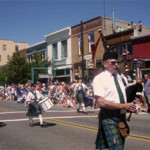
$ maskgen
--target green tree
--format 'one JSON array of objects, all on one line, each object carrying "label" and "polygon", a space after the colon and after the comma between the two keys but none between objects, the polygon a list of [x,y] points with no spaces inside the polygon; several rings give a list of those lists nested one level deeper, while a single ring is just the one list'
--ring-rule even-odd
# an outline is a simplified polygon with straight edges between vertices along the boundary
[{"label": "green tree", "polygon": [[[13,54],[13,55],[9,60],[6,66],[1,69],[0,70],[0,84],[6,84],[4,83],[10,84],[14,83],[15,84],[21,83],[21,84],[25,83],[29,80],[31,79],[31,68],[34,67],[47,67],[51,65],[51,64],[52,63],[47,60],[42,60],[41,53],[38,53],[34,54],[34,61],[32,63],[28,63],[26,62],[24,57],[20,57],[18,52],[17,52]],[[40,73],[44,73],[48,70],[37,70],[35,73],[35,81],[38,80],[38,74]]]}]

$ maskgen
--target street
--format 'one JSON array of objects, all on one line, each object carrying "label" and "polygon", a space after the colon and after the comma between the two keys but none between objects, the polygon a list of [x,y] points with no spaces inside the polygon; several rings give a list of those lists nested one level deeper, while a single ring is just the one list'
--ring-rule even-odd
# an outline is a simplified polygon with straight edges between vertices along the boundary
[{"label": "street", "polygon": [[[34,118],[34,127],[30,127],[29,124],[28,119],[26,116],[27,107],[26,109],[23,104],[17,104],[16,102],[6,101],[0,101],[0,122],[6,123],[6,126],[1,124],[0,131],[1,136],[0,137],[0,150],[41,150],[39,149],[48,150],[95,150],[95,140],[97,132],[98,122],[97,116],[98,116],[99,109],[95,109],[87,108],[88,114],[78,113],[76,112],[75,108],[64,108],[55,104],[50,111],[43,113],[44,121],[47,125],[46,129],[40,127],[38,118]],[[131,130],[130,135],[126,140],[125,149],[130,150],[136,149],[137,150],[150,150],[150,133],[149,114],[145,113],[140,113],[139,115],[133,114],[129,123],[130,129]]]}]

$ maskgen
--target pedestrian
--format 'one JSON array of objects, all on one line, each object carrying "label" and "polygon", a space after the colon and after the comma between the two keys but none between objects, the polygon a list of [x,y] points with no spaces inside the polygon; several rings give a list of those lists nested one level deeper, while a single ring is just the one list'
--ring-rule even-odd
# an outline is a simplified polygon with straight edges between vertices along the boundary
[{"label": "pedestrian", "polygon": [[150,113],[150,79],[147,73],[146,75],[145,73],[144,77],[144,81],[145,79],[144,84],[144,93],[147,104],[148,108],[147,113]]},{"label": "pedestrian", "polygon": [[[99,119],[99,127],[97,136],[96,141],[96,149],[107,149],[105,148],[117,150],[115,149],[123,150],[124,148],[125,138],[129,132],[129,128],[126,122],[126,111],[136,112],[136,108],[134,104],[130,103],[127,103],[126,93],[125,91],[125,87],[122,81],[120,76],[117,71],[118,65],[117,59],[118,59],[116,52],[109,52],[109,51],[104,53],[103,58],[104,71],[96,76],[93,81],[93,85],[94,93],[97,103],[100,108]],[[118,129],[121,127],[119,126],[120,122],[124,127],[125,134],[122,134]],[[123,77],[128,85],[127,80],[124,75]]]},{"label": "pedestrian", "polygon": [[42,113],[41,109],[38,104],[38,101],[42,99],[42,96],[38,90],[34,90],[36,89],[36,85],[32,83],[31,86],[31,87],[26,99],[26,103],[24,104],[28,104],[28,111],[26,115],[29,117],[29,124],[32,128],[33,126],[33,117],[39,117],[40,125],[41,127],[45,127],[45,125],[43,123]]}]

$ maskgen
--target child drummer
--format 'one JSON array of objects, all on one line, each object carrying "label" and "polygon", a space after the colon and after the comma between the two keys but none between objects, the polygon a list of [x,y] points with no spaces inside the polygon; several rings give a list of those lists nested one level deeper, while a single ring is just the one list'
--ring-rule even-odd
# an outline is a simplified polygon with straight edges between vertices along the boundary
[{"label": "child drummer", "polygon": [[42,113],[41,109],[38,104],[38,101],[42,99],[43,97],[41,93],[37,90],[36,91],[35,84],[31,83],[30,91],[29,92],[26,99],[26,103],[28,106],[28,111],[26,115],[27,116],[29,116],[29,124],[32,128],[33,126],[33,117],[39,117],[40,125],[41,127],[45,127],[45,125],[43,123]]}]

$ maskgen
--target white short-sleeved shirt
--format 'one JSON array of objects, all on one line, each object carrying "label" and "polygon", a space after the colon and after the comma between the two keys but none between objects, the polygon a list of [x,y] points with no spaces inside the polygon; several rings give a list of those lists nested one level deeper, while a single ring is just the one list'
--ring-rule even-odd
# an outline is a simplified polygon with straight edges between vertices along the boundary
[{"label": "white short-sleeved shirt", "polygon": [[[114,81],[114,77],[112,75],[109,71],[106,70],[104,71],[95,77],[93,81],[93,85],[94,95],[103,97],[105,99],[111,102],[116,103],[120,103],[120,101],[117,89]],[[124,96],[125,103],[127,101],[125,89],[125,87],[119,74],[117,74],[117,78],[121,89]],[[125,81],[127,82],[126,78],[124,76]]]},{"label": "white short-sleeved shirt", "polygon": [[29,92],[26,99],[27,101],[32,100],[36,97],[35,96],[33,93],[35,93],[36,91],[37,100],[42,99],[40,98],[44,98],[42,94],[38,91],[36,90],[35,92],[34,90],[32,94],[32,92]]}]

